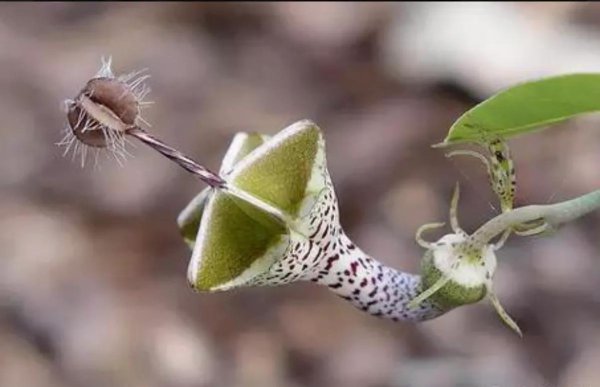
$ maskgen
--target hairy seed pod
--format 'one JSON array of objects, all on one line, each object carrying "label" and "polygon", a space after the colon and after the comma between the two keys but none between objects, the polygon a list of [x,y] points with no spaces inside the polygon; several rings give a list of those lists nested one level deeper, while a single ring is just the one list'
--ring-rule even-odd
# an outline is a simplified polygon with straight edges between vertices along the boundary
[{"label": "hairy seed pod", "polygon": [[108,136],[103,136],[103,130],[109,130],[121,133],[135,125],[140,113],[140,108],[137,98],[127,85],[115,78],[94,78],[88,82],[75,99],[68,112],[69,125],[75,136],[86,145],[103,148],[107,146]]},{"label": "hairy seed pod", "polygon": [[149,90],[143,82],[150,76],[137,72],[115,78],[110,67],[110,60],[104,62],[97,75],[88,81],[75,98],[66,102],[66,109],[68,125],[65,129],[65,135],[60,145],[66,145],[65,155],[72,148],[74,157],[80,153],[82,165],[85,161],[88,146],[98,150],[104,147],[111,152],[117,160],[124,159],[126,154],[124,137],[127,131],[140,127],[141,123],[145,122],[141,116],[141,109],[146,102],[142,102]]},{"label": "hairy seed pod", "polygon": [[81,91],[72,104],[68,112],[68,121],[74,135],[84,144],[95,147],[108,147],[111,136],[105,131],[112,131],[118,133],[123,133],[128,129],[136,125],[140,111],[138,98],[128,85],[116,78],[103,77],[91,79]]},{"label": "hairy seed pod", "polygon": [[[143,70],[124,75],[115,76],[111,69],[111,59],[102,60],[102,66],[96,75],[86,83],[75,99],[65,102],[68,123],[64,130],[64,137],[57,145],[65,147],[64,156],[72,149],[73,158],[79,155],[83,167],[90,147],[95,151],[95,163],[97,163],[99,152],[103,149],[108,150],[120,164],[129,154],[124,146],[130,141],[125,136],[137,139],[194,174],[211,187],[225,189],[226,181],[215,173],[209,170],[144,130],[142,124],[150,125],[141,117],[141,109],[153,102],[143,101],[150,90],[144,82],[150,77]],[[242,200],[256,201],[256,199],[240,191],[230,189],[232,195],[240,196]]]}]

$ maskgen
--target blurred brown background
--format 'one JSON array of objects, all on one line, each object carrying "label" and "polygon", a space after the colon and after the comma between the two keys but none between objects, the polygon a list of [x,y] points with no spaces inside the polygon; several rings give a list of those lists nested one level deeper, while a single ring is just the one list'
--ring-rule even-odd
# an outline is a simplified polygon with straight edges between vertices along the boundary
[{"label": "blurred brown background", "polygon": [[[495,285],[499,296],[526,334],[522,340],[504,326],[486,303],[459,309],[439,319],[419,325],[387,322],[361,313],[322,288],[303,283],[278,288],[241,290],[219,294],[194,294],[185,282],[189,253],[175,226],[176,215],[203,186],[181,169],[141,145],[131,150],[136,156],[122,168],[114,161],[103,161],[99,171],[61,157],[62,150],[55,146],[65,121],[60,102],[73,97],[99,67],[102,55],[112,55],[116,74],[149,67],[154,105],[144,116],[153,124],[152,132],[216,170],[232,136],[238,130],[274,133],[301,118],[313,118],[325,131],[330,171],[338,192],[343,226],[364,250],[393,266],[416,272],[421,251],[412,239],[418,225],[445,219],[453,183],[460,180],[463,191],[460,216],[464,228],[472,230],[495,213],[483,166],[470,159],[449,160],[429,145],[442,141],[450,125],[461,113],[499,89],[526,79],[563,72],[600,71],[600,5],[592,3],[468,3],[447,4],[379,3],[137,4],[86,3],[18,4],[3,3],[0,14],[0,387],[70,386],[209,386],[600,387],[600,214],[591,215],[563,228],[554,238],[511,239],[501,253]],[[510,142],[518,170],[518,204],[545,203],[588,192],[600,187],[600,119],[592,115]]]}]

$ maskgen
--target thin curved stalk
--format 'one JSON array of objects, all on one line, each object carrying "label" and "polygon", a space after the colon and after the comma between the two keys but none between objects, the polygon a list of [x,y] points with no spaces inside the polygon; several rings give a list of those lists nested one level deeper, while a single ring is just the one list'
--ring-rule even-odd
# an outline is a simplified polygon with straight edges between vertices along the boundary
[{"label": "thin curved stalk", "polygon": [[470,236],[470,240],[474,243],[474,247],[482,247],[492,239],[506,230],[520,224],[543,219],[549,227],[557,227],[587,214],[599,208],[600,208],[600,189],[570,200],[554,204],[546,205],[531,205],[522,207],[503,213],[488,221]]}]

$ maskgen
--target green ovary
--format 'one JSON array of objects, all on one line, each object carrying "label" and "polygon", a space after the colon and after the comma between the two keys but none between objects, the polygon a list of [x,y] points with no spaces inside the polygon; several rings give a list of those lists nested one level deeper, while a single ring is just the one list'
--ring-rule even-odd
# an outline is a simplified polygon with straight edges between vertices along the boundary
[{"label": "green ovary", "polygon": [[[429,299],[444,310],[452,309],[459,306],[476,303],[484,298],[487,292],[485,285],[481,285],[472,287],[467,287],[452,280],[450,280],[434,294]],[[434,285],[442,276],[442,272],[433,265],[433,255],[431,251],[427,251],[424,256],[421,267],[421,271],[423,287],[423,291]]]}]

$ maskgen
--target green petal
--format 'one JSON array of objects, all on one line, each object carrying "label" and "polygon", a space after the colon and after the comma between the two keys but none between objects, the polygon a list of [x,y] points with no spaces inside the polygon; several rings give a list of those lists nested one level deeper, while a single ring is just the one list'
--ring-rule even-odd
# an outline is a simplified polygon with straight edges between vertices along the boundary
[{"label": "green petal", "polygon": [[188,271],[188,279],[196,290],[221,290],[245,284],[257,275],[265,273],[272,264],[283,256],[289,243],[289,227],[294,228],[302,221],[298,217],[314,203],[314,197],[323,189],[326,173],[323,141],[319,128],[310,121],[301,121],[283,130],[272,138],[261,144],[266,137],[236,136],[224,161],[223,170],[230,185],[262,201],[289,216],[291,222],[283,224],[258,203],[252,204],[228,191],[217,191],[212,194],[201,217],[196,243]]},{"label": "green petal", "polygon": [[228,180],[235,186],[263,200],[293,217],[297,214],[301,204],[307,192],[307,186],[312,174],[321,136],[319,128],[312,122],[305,120],[290,126],[279,133],[270,140],[256,149],[236,165]]},{"label": "green petal", "polygon": [[[211,191],[210,187],[204,189],[193,199],[189,203],[181,212],[177,218],[177,222],[184,240],[192,250],[193,248],[203,212]],[[264,143],[270,136],[253,133],[247,133],[239,132],[234,137],[228,149],[221,165],[220,174],[223,176],[230,172],[233,167],[253,150]]]},{"label": "green petal", "polygon": [[196,237],[205,206],[210,196],[211,188],[209,187],[203,190],[182,210],[177,219],[177,222],[182,236],[190,248],[193,248]]},{"label": "green petal", "polygon": [[231,172],[235,165],[255,149],[267,141],[271,136],[263,135],[256,133],[249,133],[239,132],[234,137],[227,151],[222,163],[219,174],[222,176],[226,176]]},{"label": "green petal", "polygon": [[[216,191],[210,198],[203,215],[196,243],[188,271],[188,278],[192,286],[198,290],[215,290],[234,280],[244,274],[249,278],[267,269],[274,260],[273,251],[283,252],[287,244],[287,236],[272,228],[260,223],[243,211],[238,203],[228,195]],[[256,273],[245,273],[252,265],[259,266]]]}]

